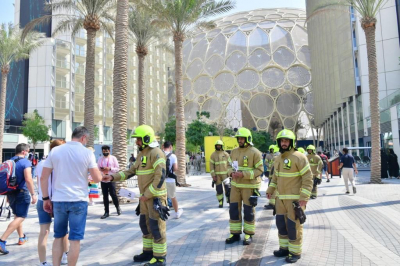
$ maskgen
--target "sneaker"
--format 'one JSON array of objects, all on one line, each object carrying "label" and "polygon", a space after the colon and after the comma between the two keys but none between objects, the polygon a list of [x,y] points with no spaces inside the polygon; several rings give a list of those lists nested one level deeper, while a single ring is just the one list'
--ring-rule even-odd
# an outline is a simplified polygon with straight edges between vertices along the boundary
[{"label": "sneaker", "polygon": [[150,265],[159,266],[164,266],[166,265],[166,261],[165,259],[161,259],[153,258],[149,261],[150,262],[143,265],[146,266],[152,266]]},{"label": "sneaker", "polygon": [[18,243],[18,245],[24,245],[28,240],[27,236],[24,234],[24,237],[20,237]]},{"label": "sneaker", "polygon": [[226,244],[231,244],[235,242],[240,241],[240,235],[238,234],[230,234],[230,237],[225,240]]},{"label": "sneaker", "polygon": [[328,179],[327,182],[330,182],[330,179]]},{"label": "sneaker", "polygon": [[181,208],[177,210],[179,211],[177,213],[176,211],[176,216],[173,218],[178,219],[181,217],[181,216],[183,212],[183,209]]},{"label": "sneaker", "polygon": [[356,194],[356,187],[353,187],[353,194]]},{"label": "sneaker", "polygon": [[267,204],[269,205],[264,205],[264,209],[271,210],[275,209],[274,208],[274,205],[272,204]]},{"label": "sneaker", "polygon": [[350,194],[349,190],[348,192],[347,190],[345,194]]},{"label": "sneaker", "polygon": [[45,262],[43,262],[38,265],[40,266],[52,266],[52,264]]},{"label": "sneaker", "polygon": [[68,252],[64,252],[62,257],[61,264],[64,265],[68,264]]},{"label": "sneaker", "polygon": [[6,248],[6,241],[0,241],[0,253],[4,254],[8,254],[9,252]]}]

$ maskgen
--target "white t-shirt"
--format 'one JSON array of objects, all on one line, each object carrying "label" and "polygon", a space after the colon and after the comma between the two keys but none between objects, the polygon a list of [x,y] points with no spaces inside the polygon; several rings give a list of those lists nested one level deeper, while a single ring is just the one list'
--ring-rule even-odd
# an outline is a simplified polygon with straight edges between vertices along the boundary
[{"label": "white t-shirt", "polygon": [[[38,194],[38,200],[42,200],[43,196],[40,183],[40,179],[42,172],[45,161],[44,159],[37,164],[35,174],[37,176]],[[52,180],[51,176],[49,177],[48,190],[49,196],[51,196],[51,187],[52,185],[51,178]]]},{"label": "white t-shirt", "polygon": [[[170,169],[168,170],[172,170],[173,168],[173,164],[176,163],[177,163],[177,158],[175,154],[171,154],[169,157],[170,163]],[[168,178],[167,176],[166,181],[168,183],[175,183],[175,179],[171,178]],[[169,153],[171,152],[165,152],[165,156],[167,157]],[[169,158],[166,158],[166,159],[167,160]]]},{"label": "white t-shirt", "polygon": [[70,141],[65,144],[54,148],[49,154],[48,158],[45,160],[44,167],[53,169],[53,194],[52,201],[61,202],[65,202],[88,201],[88,173],[90,168],[97,168],[97,162],[96,164],[94,153],[85,147],[81,143],[74,141]]}]

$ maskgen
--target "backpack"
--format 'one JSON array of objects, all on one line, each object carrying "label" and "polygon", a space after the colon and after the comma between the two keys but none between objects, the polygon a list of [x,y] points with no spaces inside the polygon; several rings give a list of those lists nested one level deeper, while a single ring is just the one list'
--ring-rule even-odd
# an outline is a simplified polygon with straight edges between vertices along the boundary
[{"label": "backpack", "polygon": [[166,176],[169,177],[170,177],[171,174],[173,174],[173,171],[170,166],[170,157],[172,154],[172,152],[170,153],[166,156],[167,161],[166,159]]},{"label": "backpack", "polygon": [[17,181],[17,177],[15,173],[16,163],[22,158],[18,158],[14,160],[8,160],[2,163],[0,167],[0,195],[4,195],[14,191],[18,188]]}]

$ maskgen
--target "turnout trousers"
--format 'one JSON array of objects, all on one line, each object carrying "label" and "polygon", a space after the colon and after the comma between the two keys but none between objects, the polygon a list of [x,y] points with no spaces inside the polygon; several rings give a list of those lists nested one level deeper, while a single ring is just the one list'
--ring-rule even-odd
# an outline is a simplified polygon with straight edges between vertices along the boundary
[{"label": "turnout trousers", "polygon": [[[316,182],[314,182],[313,187],[311,194],[311,196],[313,196],[317,197],[318,195],[318,190]],[[320,178],[317,177],[313,177],[313,180],[318,179]]]},{"label": "turnout trousers", "polygon": [[227,176],[223,177],[217,175],[217,181],[215,182],[216,192],[216,196],[219,203],[221,205],[223,204],[224,196],[224,189],[225,191],[225,195],[227,203],[229,203],[230,193],[231,188],[229,183],[225,183],[224,180],[227,181],[226,179],[230,180],[229,179]]},{"label": "turnout trousers", "polygon": [[[164,259],[166,258],[167,251],[166,230],[166,222],[161,219],[158,212],[154,210],[153,203],[153,199],[150,199],[144,202],[140,202],[140,216],[139,223],[141,230],[143,234],[143,251],[152,251],[155,258]],[[163,205],[166,206],[166,196],[161,196],[160,199]]]},{"label": "turnout trousers", "polygon": [[300,223],[300,221],[295,219],[295,214],[294,209],[292,203],[295,200],[280,200],[279,197],[276,200],[276,225],[278,230],[279,244],[280,248],[285,250],[289,250],[290,254],[299,255],[302,253],[302,245],[303,227]]},{"label": "turnout trousers", "polygon": [[249,198],[253,195],[254,189],[252,188],[240,188],[233,186],[231,188],[230,202],[230,206],[229,210],[230,218],[229,225],[230,223],[230,234],[242,234],[242,203],[243,205],[243,216],[244,220],[243,227],[243,233],[250,235],[255,235],[255,208],[250,205]]}]

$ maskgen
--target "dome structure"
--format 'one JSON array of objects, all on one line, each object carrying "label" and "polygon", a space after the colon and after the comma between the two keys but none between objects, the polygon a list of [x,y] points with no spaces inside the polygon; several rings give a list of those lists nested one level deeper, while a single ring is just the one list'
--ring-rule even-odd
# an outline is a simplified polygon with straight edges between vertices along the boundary
[{"label": "dome structure", "polygon": [[282,127],[295,129],[299,116],[312,116],[313,110],[311,87],[310,55],[307,32],[304,26],[306,15],[303,9],[261,9],[234,14],[216,21],[217,27],[209,31],[197,32],[194,37],[185,41],[183,45],[183,87],[185,102],[185,115],[188,122],[196,118],[196,111],[210,111],[210,119],[216,122],[224,121],[227,127],[232,128],[242,126],[270,131]]}]

